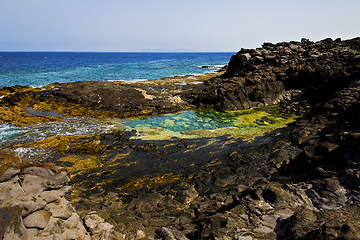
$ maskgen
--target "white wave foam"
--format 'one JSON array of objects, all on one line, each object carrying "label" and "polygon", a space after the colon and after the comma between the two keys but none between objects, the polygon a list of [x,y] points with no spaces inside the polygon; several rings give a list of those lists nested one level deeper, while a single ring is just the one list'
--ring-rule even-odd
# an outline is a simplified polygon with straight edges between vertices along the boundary
[{"label": "white wave foam", "polygon": [[149,81],[149,79],[131,79],[133,80],[128,80],[128,82],[140,82]]},{"label": "white wave foam", "polygon": [[169,62],[176,60],[174,59],[163,59],[159,60],[154,60],[147,62],[151,64],[154,63]]},{"label": "white wave foam", "polygon": [[217,72],[217,70],[215,69],[213,70],[207,71],[203,74],[208,74]]},{"label": "white wave foam", "polygon": [[106,123],[97,121],[96,119],[82,118],[80,119],[67,119],[62,122],[41,123],[33,125],[30,127],[18,127],[8,124],[0,124],[0,141],[5,144],[12,145],[20,143],[37,141],[39,140],[58,135],[60,136],[79,135],[84,135],[92,133],[98,133],[107,132],[117,127],[110,122]]},{"label": "white wave foam", "polygon": [[205,68],[212,69],[220,69],[224,67],[225,66],[227,65],[202,65],[200,66],[196,66],[199,68],[204,68],[207,69]]},{"label": "white wave foam", "polygon": [[15,148],[14,150],[20,157],[20,155],[24,155],[29,153],[33,151],[35,149],[31,148],[26,148],[20,147],[22,148]]},{"label": "white wave foam", "polygon": [[42,88],[46,85],[30,85],[30,87],[35,88]]},{"label": "white wave foam", "polygon": [[15,135],[26,131],[27,130],[26,128],[18,127],[8,124],[0,124],[0,140],[4,140],[11,137]]},{"label": "white wave foam", "polygon": [[167,77],[164,78],[167,78],[182,77],[186,77],[199,76],[204,74],[202,73],[193,73],[191,74],[183,74],[175,75]]},{"label": "white wave foam", "polygon": [[106,81],[113,82],[142,82],[149,81],[149,79],[138,79],[128,80],[124,80],[118,79],[120,80],[108,80]]},{"label": "white wave foam", "polygon": [[179,83],[174,83],[174,85],[181,85],[179,86],[187,85],[187,83],[186,82],[183,82]]},{"label": "white wave foam", "polygon": [[9,129],[12,129],[17,128],[11,125],[5,124],[0,124],[0,132],[3,133],[6,131],[12,131]]},{"label": "white wave foam", "polygon": [[48,151],[43,149],[27,148],[16,148],[14,149],[13,149],[19,156],[22,160],[39,161],[45,160],[49,155],[47,153]]}]

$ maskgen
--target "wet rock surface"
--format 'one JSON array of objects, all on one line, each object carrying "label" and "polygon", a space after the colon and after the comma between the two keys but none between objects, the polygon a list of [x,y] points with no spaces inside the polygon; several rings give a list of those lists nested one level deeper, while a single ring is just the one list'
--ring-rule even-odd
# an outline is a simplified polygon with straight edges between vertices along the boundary
[{"label": "wet rock surface", "polygon": [[[284,111],[299,112],[303,116],[285,128],[279,129],[248,142],[228,136],[185,140],[175,139],[160,141],[130,140],[131,133],[117,132],[90,135],[64,140],[60,144],[57,140],[42,146],[56,152],[51,161],[70,170],[73,189],[70,196],[67,192],[67,174],[37,165],[30,165],[1,168],[1,195],[1,212],[8,221],[0,227],[2,237],[11,234],[15,240],[25,236],[49,236],[49,232],[58,234],[64,239],[73,239],[75,227],[83,238],[110,239],[226,239],[234,240],[273,239],[360,239],[360,127],[360,107],[359,100],[360,86],[359,59],[360,38],[345,41],[327,39],[314,43],[304,39],[300,42],[272,44],[266,43],[262,48],[251,50],[243,49],[231,59],[225,75],[206,80],[204,84],[191,85],[191,89],[172,87],[179,90],[178,96],[186,106],[211,107],[222,109],[241,109],[278,102]],[[119,108],[105,98],[96,98],[96,88],[87,87],[85,83],[78,83],[73,86],[49,90],[83,106],[95,106],[120,112],[127,108],[127,101]],[[134,96],[141,93],[143,99],[150,99],[150,92],[135,90]],[[15,94],[3,99],[10,105],[10,100],[15,102]],[[16,158],[8,152],[0,155],[7,159]],[[118,169],[127,166],[128,174]],[[109,84],[99,83],[102,89]],[[119,98],[129,96],[116,93]],[[29,191],[33,194],[30,202]],[[60,223],[54,227],[56,220]]]}]

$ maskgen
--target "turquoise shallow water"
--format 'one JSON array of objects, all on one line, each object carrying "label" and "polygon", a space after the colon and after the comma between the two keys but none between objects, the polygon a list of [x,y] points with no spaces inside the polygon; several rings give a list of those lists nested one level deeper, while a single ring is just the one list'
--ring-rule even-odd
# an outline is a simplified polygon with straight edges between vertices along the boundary
[{"label": "turquoise shallow water", "polygon": [[240,111],[218,111],[212,110],[184,111],[177,113],[148,117],[129,119],[119,122],[125,126],[125,129],[131,130],[133,129],[137,130],[137,138],[146,139],[166,139],[173,136],[181,138],[206,137],[224,135],[231,135],[235,137],[240,137],[247,139],[262,135],[277,128],[282,127],[291,122],[297,117],[295,115],[283,113],[275,106],[263,107]]},{"label": "turquoise shallow water", "polygon": [[18,127],[6,124],[0,124],[0,141],[2,141],[13,137],[21,133],[26,131],[25,128]]},{"label": "turquoise shallow water", "polygon": [[153,128],[163,128],[172,131],[178,132],[195,130],[202,129],[212,130],[220,128],[229,127],[233,127],[233,118],[235,118],[235,115],[227,114],[226,112],[210,111],[183,111],[179,113],[162,115],[158,116],[142,118],[134,119],[124,121],[120,122],[130,129],[134,129],[142,127]]},{"label": "turquoise shallow water", "polygon": [[212,70],[199,67],[202,66],[208,66],[223,65],[227,64],[233,53],[81,53],[59,52],[0,52],[0,87],[17,85],[38,86],[43,86],[51,83],[58,82],[62,83],[66,82],[98,80],[122,80],[126,81],[143,80],[151,80],[173,76],[193,74],[202,74]]}]

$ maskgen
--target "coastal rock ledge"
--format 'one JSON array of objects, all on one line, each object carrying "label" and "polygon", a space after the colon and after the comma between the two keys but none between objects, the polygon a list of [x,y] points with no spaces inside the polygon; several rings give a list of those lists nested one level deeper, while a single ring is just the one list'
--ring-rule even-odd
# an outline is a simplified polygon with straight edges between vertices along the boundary
[{"label": "coastal rock ledge", "polygon": [[282,100],[294,95],[294,91],[302,95],[302,100],[313,103],[322,101],[332,96],[336,91],[349,85],[353,74],[358,70],[360,58],[359,46],[360,38],[342,41],[339,39],[333,40],[329,38],[318,42],[312,42],[304,38],[300,42],[264,43],[261,48],[251,49],[242,49],[236,54],[232,56],[225,73],[218,77],[205,81],[203,88],[182,95],[186,100],[199,107],[236,110],[247,109],[254,107],[270,105],[278,103]]},{"label": "coastal rock ledge", "polygon": [[[98,151],[90,152],[84,147],[79,154],[89,154],[91,159],[98,160],[99,151],[110,157],[113,168],[103,168],[101,172],[94,168],[81,170],[70,181],[67,173],[51,164],[34,162],[23,162],[13,153],[6,150],[0,153],[1,164],[0,171],[0,239],[86,239],[185,240],[189,239],[232,240],[281,240],[304,239],[326,240],[331,239],[352,240],[360,239],[360,37],[348,40],[330,39],[314,42],[304,39],[299,42],[280,43],[276,44],[266,43],[259,49],[243,49],[232,57],[227,67],[214,75],[204,77],[202,83],[167,80],[149,83],[139,83],[85,82],[47,86],[45,90],[17,86],[2,89],[0,102],[3,113],[10,112],[18,115],[0,115],[3,123],[31,124],[35,117],[24,110],[51,111],[61,114],[56,116],[37,114],[37,121],[55,121],[67,116],[120,117],[157,114],[177,111],[182,109],[213,108],[224,110],[246,109],[259,106],[278,104],[283,112],[295,112],[299,115],[295,122],[250,141],[227,136],[209,138],[142,141],[128,140],[122,131],[88,136],[90,140],[83,136],[84,143],[92,143],[96,146],[105,146]],[[132,164],[135,170],[139,169],[138,160],[146,160],[159,174],[120,182],[115,170],[120,166]],[[80,143],[78,139],[68,143],[59,154],[78,153]],[[69,193],[71,186],[80,188],[82,181],[86,183],[81,191]],[[189,162],[192,163],[189,171],[184,164]],[[171,159],[180,169],[173,169]]]}]

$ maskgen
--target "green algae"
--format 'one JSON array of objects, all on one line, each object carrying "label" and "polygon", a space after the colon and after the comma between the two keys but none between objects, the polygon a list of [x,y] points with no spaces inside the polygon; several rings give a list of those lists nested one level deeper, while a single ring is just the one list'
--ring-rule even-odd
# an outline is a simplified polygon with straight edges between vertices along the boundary
[{"label": "green algae", "polygon": [[88,155],[82,156],[84,155],[70,155],[61,158],[57,161],[64,163],[65,167],[66,171],[67,170],[71,177],[73,177],[79,174],[93,170],[95,170],[99,169],[104,166],[99,160],[97,156],[92,156]]},{"label": "green algae", "polygon": [[213,137],[223,135],[231,135],[234,137],[240,137],[249,140],[278,128],[281,128],[294,121],[297,117],[296,115],[282,112],[279,106],[271,106],[267,107],[254,108],[249,110],[233,111],[200,110],[190,111],[185,111],[174,114],[169,114],[152,117],[142,118],[138,118],[122,121],[120,122],[128,129],[135,129],[138,133],[136,138],[147,140],[155,140],[168,139],[172,137],[184,138]]},{"label": "green algae", "polygon": [[150,189],[156,186],[162,185],[167,183],[171,183],[176,181],[180,179],[182,176],[178,174],[168,173],[164,173],[166,174],[159,174],[155,176],[150,176],[152,177],[146,176],[138,178],[134,178],[130,179],[130,182],[122,186],[117,188],[117,189],[121,194],[126,195],[127,192],[131,192],[136,190],[145,188]]},{"label": "green algae", "polygon": [[58,116],[42,115],[36,115],[28,114],[23,108],[16,106],[0,106],[0,123],[3,123],[12,124],[16,126],[22,127],[33,124],[44,123],[50,122],[59,121],[63,120],[63,117]]},{"label": "green algae", "polygon": [[36,141],[32,143],[24,144],[19,144],[12,146],[15,148],[26,148],[49,149],[53,149],[56,151],[54,152],[63,153],[67,152],[72,153],[76,153],[80,154],[82,153],[93,154],[97,154],[105,152],[107,146],[100,143],[101,135],[89,134],[87,135],[58,136],[55,136]]}]

